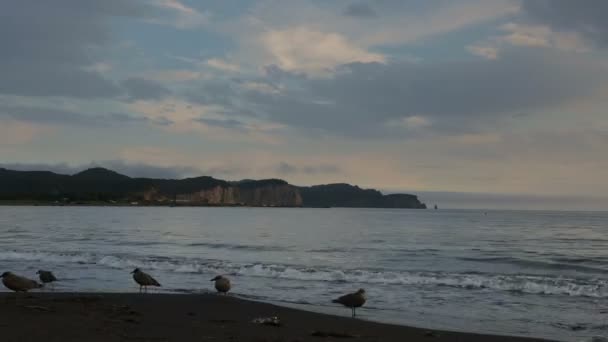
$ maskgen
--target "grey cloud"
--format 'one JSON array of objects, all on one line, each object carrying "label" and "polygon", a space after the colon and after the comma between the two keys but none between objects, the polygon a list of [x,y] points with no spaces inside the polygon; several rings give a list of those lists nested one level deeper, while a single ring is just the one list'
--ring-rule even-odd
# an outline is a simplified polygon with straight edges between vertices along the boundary
[{"label": "grey cloud", "polygon": [[96,73],[78,69],[66,64],[59,63],[55,64],[48,62],[42,62],[34,64],[30,64],[25,61],[2,63],[0,60],[0,73],[2,76],[0,79],[0,93],[11,95],[44,96],[62,96],[82,98],[94,98],[113,97],[120,94],[120,89],[113,83],[103,78]]},{"label": "grey cloud", "polygon": [[243,130],[247,129],[246,125],[242,122],[237,120],[231,119],[222,119],[202,118],[198,118],[193,121],[196,121],[202,123],[209,126],[213,126],[228,129]]},{"label": "grey cloud", "polygon": [[161,126],[168,126],[173,124],[173,121],[165,117],[151,118],[139,116],[135,116],[123,113],[111,113],[104,116],[100,116],[99,120],[111,122],[124,123],[138,123],[147,124],[145,123],[153,124]]},{"label": "grey cloud", "polygon": [[141,78],[130,78],[121,82],[122,87],[125,88],[130,99],[131,100],[140,100],[159,99],[166,96],[170,95],[171,91],[163,86],[157,82]]},{"label": "grey cloud", "polygon": [[373,18],[377,16],[377,14],[373,8],[369,4],[363,3],[352,3],[345,8],[344,13],[345,15],[360,18]]},{"label": "grey cloud", "polygon": [[602,0],[588,0],[582,1],[560,0],[524,0],[522,3],[522,10],[533,20],[548,25],[557,30],[575,32],[599,45],[604,47],[608,45],[608,22],[605,17],[608,12],[608,1]]},{"label": "grey cloud", "polygon": [[194,102],[202,104],[214,104],[229,107],[233,107],[235,99],[234,94],[238,91],[227,81],[214,81],[216,80],[202,83],[195,89],[186,92],[185,97]]},{"label": "grey cloud", "polygon": [[75,125],[92,126],[119,124],[154,124],[164,126],[172,124],[170,120],[166,118],[156,118],[152,119],[145,117],[131,115],[123,113],[113,113],[93,115],[88,115],[68,110],[53,108],[48,108],[29,106],[16,106],[0,105],[0,118],[7,118],[19,121],[24,121],[48,124]]},{"label": "grey cloud", "polygon": [[[503,119],[563,104],[590,94],[600,86],[605,85],[608,78],[606,69],[597,62],[584,56],[556,53],[545,50],[515,50],[507,51],[497,60],[476,60],[447,63],[419,63],[395,62],[386,64],[376,63],[356,63],[345,65],[331,78],[315,79],[292,75],[283,91],[277,94],[238,91],[229,87],[220,95],[218,104],[227,107],[227,112],[244,113],[305,130],[343,134],[361,137],[379,137],[405,133],[402,129],[388,127],[387,123],[398,121],[411,116],[425,116],[433,124],[425,130],[460,132],[474,132]],[[206,104],[213,104],[214,98],[210,93],[206,93]],[[274,70],[274,75],[280,75],[287,72]],[[416,134],[414,129],[407,134]]]},{"label": "grey cloud", "polygon": [[282,162],[277,165],[275,171],[279,174],[284,176],[288,175],[299,174],[306,174],[310,175],[317,174],[335,174],[341,172],[341,170],[338,166],[334,165],[327,164],[302,166],[297,166],[290,164],[286,162]]},{"label": "grey cloud", "polygon": [[164,178],[173,179],[186,177],[199,176],[203,174],[203,171],[195,167],[187,166],[176,166],[168,167],[139,163],[133,163],[122,160],[111,160],[107,161],[95,162],[88,166],[101,166],[132,177],[155,178]]},{"label": "grey cloud", "polygon": [[106,0],[102,1],[78,0],[39,1],[27,0],[9,0],[3,2],[0,17],[0,75],[0,93],[16,95],[35,96],[63,96],[83,98],[96,98],[113,97],[121,94],[121,89],[111,81],[105,78],[99,73],[86,68],[97,62],[91,56],[90,48],[109,44],[112,40],[110,18],[115,17],[134,17],[143,18],[158,15],[155,7],[143,1]]}]

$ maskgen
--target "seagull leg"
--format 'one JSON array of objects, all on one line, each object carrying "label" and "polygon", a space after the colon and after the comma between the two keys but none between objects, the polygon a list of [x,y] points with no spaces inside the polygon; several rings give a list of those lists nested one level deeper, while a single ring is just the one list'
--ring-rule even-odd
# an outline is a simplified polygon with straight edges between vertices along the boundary
[{"label": "seagull leg", "polygon": [[139,291],[140,295],[142,292],[142,287],[140,284]]}]

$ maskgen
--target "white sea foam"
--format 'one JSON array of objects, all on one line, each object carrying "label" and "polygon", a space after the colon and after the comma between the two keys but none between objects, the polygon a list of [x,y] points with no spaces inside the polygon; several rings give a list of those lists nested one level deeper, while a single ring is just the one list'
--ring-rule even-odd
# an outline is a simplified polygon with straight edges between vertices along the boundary
[{"label": "white sea foam", "polygon": [[4,251],[0,253],[0,261],[41,261],[49,263],[64,264],[76,263],[87,264],[115,269],[128,269],[136,267],[167,272],[184,273],[220,273],[231,274],[243,277],[259,277],[303,281],[334,282],[345,282],[363,284],[420,286],[444,286],[464,289],[477,290],[510,291],[533,294],[596,297],[601,298],[608,297],[608,281],[604,279],[580,279],[546,276],[462,273],[390,271],[366,270],[343,270],[327,268],[311,268],[277,264],[247,263],[234,263],[210,260],[157,257],[145,257],[114,255],[100,255],[72,252],[61,253]]}]

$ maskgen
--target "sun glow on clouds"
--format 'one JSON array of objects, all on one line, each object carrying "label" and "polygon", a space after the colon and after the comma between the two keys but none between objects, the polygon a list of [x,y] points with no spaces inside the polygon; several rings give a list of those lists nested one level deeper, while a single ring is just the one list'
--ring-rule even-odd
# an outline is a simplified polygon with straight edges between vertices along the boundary
[{"label": "sun glow on clouds", "polygon": [[501,47],[508,46],[535,48],[554,48],[560,50],[578,52],[580,53],[589,51],[589,48],[578,34],[570,32],[560,32],[552,30],[549,26],[541,25],[533,25],[509,22],[500,26],[501,35],[491,37],[484,41],[466,47],[471,54],[493,60],[499,58],[499,54]]},{"label": "sun glow on clouds", "polygon": [[131,110],[151,119],[158,120],[170,120],[171,124],[161,128],[172,133],[203,134],[206,139],[218,141],[236,142],[240,141],[257,142],[267,144],[279,144],[282,140],[281,136],[276,134],[286,127],[281,124],[256,120],[251,118],[234,116],[227,118],[222,107],[214,105],[198,105],[175,98],[171,98],[160,101],[136,101],[128,106]]},{"label": "sun glow on clouds", "polygon": [[43,138],[43,134],[53,131],[51,127],[43,125],[11,120],[0,119],[0,144],[3,145],[14,146],[29,143],[35,140]]},{"label": "sun glow on clouds", "polygon": [[217,58],[207,59],[206,64],[209,66],[216,69],[229,72],[236,72],[240,71],[240,69],[239,65],[232,63],[222,59]]},{"label": "sun glow on clouds", "polygon": [[467,45],[467,50],[474,55],[475,55],[486,58],[491,60],[499,58],[498,57],[498,48],[489,46],[469,45],[468,47]]},{"label": "sun glow on clouds", "polygon": [[432,124],[431,120],[424,116],[418,115],[412,115],[414,116],[409,116],[402,118],[391,120],[387,122],[387,126],[391,127],[404,128],[414,130],[426,128],[431,126]]},{"label": "sun glow on clouds", "polygon": [[181,29],[193,29],[207,25],[209,22],[210,15],[199,11],[191,7],[185,5],[177,0],[155,0],[151,3],[161,8],[172,11],[174,14],[174,18],[170,20],[160,19],[161,18],[149,19],[148,21],[159,24],[164,24],[174,26]]},{"label": "sun glow on clouds", "polygon": [[387,60],[384,55],[368,51],[348,41],[346,37],[337,33],[329,33],[302,27],[296,27],[283,30],[270,30],[262,35],[261,42],[269,56],[270,60],[284,70],[293,71],[304,71],[316,74],[321,74],[332,70],[339,65],[355,62],[378,62],[383,63]]}]

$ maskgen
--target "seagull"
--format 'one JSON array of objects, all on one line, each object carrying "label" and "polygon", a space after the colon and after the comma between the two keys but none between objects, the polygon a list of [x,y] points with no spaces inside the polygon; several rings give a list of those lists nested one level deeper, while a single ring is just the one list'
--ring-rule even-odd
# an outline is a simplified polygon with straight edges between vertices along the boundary
[{"label": "seagull", "polygon": [[231,283],[229,279],[228,278],[221,275],[215,277],[210,281],[215,281],[215,287],[218,292],[225,294],[230,291],[231,287]]},{"label": "seagull", "polygon": [[336,299],[331,301],[334,303],[338,303],[350,308],[351,308],[352,312],[352,317],[356,317],[356,308],[363,306],[366,301],[365,289],[360,289],[353,293],[347,294]]},{"label": "seagull", "polygon": [[147,286],[156,286],[160,287],[161,286],[153,277],[137,268],[131,272],[136,283],[138,283],[140,287],[139,291],[141,294],[142,290],[142,286],[147,294]]},{"label": "seagull", "polygon": [[57,279],[51,271],[40,270],[36,272],[39,276],[40,281],[44,284],[51,283],[52,283],[58,280]]},{"label": "seagull", "polygon": [[33,289],[41,288],[43,286],[36,281],[20,276],[16,275],[11,272],[4,272],[0,277],[4,286],[9,289],[15,292],[26,292]]}]

